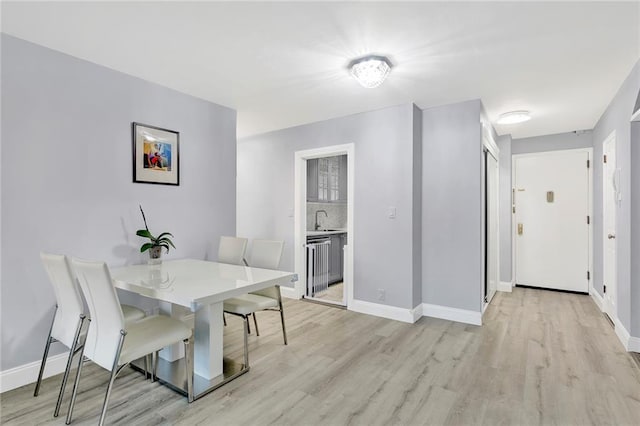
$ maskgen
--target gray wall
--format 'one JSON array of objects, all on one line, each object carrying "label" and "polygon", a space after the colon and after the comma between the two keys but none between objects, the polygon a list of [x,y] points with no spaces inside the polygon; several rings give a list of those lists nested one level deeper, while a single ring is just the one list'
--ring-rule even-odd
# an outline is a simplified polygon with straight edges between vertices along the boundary
[{"label": "gray wall", "polygon": [[[2,270],[1,274],[2,370],[40,359],[53,312],[54,295],[39,259],[40,250],[104,260],[113,266],[145,261],[138,251],[141,241],[134,233],[142,224],[137,204],[143,204],[151,231],[172,231],[177,249],[166,257],[205,258],[211,242],[217,242],[219,235],[235,233],[236,112],[159,86],[2,34],[2,195]],[[132,184],[131,121],[137,121],[180,131],[180,186]],[[51,354],[60,353],[63,348],[55,346]],[[134,301],[135,297],[124,295],[123,299]]]},{"label": "gray wall", "polygon": [[[618,209],[616,238],[617,244],[617,266],[618,280],[617,285],[618,317],[626,329],[634,336],[640,336],[640,320],[638,313],[640,306],[637,299],[632,302],[631,281],[631,183],[631,168],[640,167],[639,163],[632,163],[631,150],[631,130],[630,119],[633,107],[640,88],[640,61],[634,67],[597,123],[593,131],[594,153],[594,159],[602,159],[602,149],[604,140],[614,131],[616,132],[617,165],[621,171],[621,186],[622,200]],[[602,188],[602,160],[596,160],[594,164],[594,274],[593,286],[599,294],[603,295],[603,263]],[[639,185],[638,180],[633,180],[634,187]],[[634,314],[634,321],[632,325],[632,310]],[[634,286],[639,285],[636,279]],[[639,259],[633,259],[637,263]]]},{"label": "gray wall", "polygon": [[[294,152],[302,150],[348,143],[355,144],[354,257],[354,298],[361,300],[404,308],[413,308],[413,234],[413,152],[414,146],[413,125],[414,105],[407,104],[267,133],[240,140],[238,144],[237,209],[237,235],[252,238],[274,238],[286,240],[281,269],[294,270],[294,219],[292,213],[294,206]],[[388,219],[387,214],[389,205],[397,208],[397,219]],[[378,288],[386,291],[386,301],[379,301],[377,297]]]},{"label": "gray wall", "polygon": [[511,148],[512,144],[511,135],[505,135],[497,137],[496,142],[500,151],[499,166],[499,198],[500,258],[500,281],[511,283],[512,279],[512,178],[512,155]]},{"label": "gray wall", "polygon": [[571,132],[533,137],[517,139],[512,140],[511,149],[512,155],[559,150],[563,150],[585,148],[589,148],[593,146],[593,135],[591,130],[576,132]]},{"label": "gray wall", "polygon": [[413,302],[412,306],[419,306],[422,302],[422,126],[423,122],[422,115],[422,111],[415,104],[413,107],[413,226]]},{"label": "gray wall", "polygon": [[482,238],[482,185],[481,178],[482,156],[481,127],[481,101],[476,100],[462,103],[423,110],[422,243],[423,302],[427,303],[480,312],[483,277]]},{"label": "gray wall", "polygon": [[631,264],[630,279],[631,287],[630,291],[631,311],[631,329],[630,331],[633,336],[640,337],[640,122],[634,122],[631,126],[631,180],[632,184],[631,189]]}]

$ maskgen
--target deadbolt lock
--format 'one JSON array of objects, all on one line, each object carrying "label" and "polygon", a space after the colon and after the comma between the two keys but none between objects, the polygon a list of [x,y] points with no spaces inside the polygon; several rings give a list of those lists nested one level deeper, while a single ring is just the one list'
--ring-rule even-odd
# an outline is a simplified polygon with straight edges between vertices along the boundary
[{"label": "deadbolt lock", "polygon": [[523,225],[522,223],[518,223],[517,228],[518,235],[523,235]]}]

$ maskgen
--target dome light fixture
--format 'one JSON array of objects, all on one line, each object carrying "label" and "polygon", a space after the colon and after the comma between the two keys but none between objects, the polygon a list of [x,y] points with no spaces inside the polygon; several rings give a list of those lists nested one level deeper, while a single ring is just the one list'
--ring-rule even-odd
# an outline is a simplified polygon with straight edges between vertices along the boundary
[{"label": "dome light fixture", "polygon": [[519,110],[517,111],[513,111],[504,113],[499,116],[496,123],[505,125],[512,124],[516,124],[520,123],[525,122],[531,119],[531,115],[529,111],[523,110]]},{"label": "dome light fixture", "polygon": [[392,68],[392,64],[388,58],[384,56],[374,55],[370,55],[353,60],[349,65],[350,73],[364,88],[374,88],[380,86],[388,76]]}]

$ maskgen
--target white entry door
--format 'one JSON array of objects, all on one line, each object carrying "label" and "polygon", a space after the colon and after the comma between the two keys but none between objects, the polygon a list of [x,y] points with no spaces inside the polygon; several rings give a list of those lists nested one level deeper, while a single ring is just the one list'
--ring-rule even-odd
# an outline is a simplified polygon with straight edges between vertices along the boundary
[{"label": "white entry door", "polygon": [[604,234],[603,239],[604,250],[603,257],[604,311],[608,314],[610,318],[617,318],[616,309],[617,273],[616,262],[616,252],[617,248],[616,239],[616,212],[619,199],[619,172],[616,165],[616,144],[615,135],[611,135],[603,144],[603,227]]},{"label": "white entry door", "polygon": [[515,283],[521,285],[588,293],[589,288],[589,203],[590,191],[588,163],[591,154],[586,150],[572,150],[520,155],[514,155],[514,169],[515,225],[514,233],[515,245]]}]

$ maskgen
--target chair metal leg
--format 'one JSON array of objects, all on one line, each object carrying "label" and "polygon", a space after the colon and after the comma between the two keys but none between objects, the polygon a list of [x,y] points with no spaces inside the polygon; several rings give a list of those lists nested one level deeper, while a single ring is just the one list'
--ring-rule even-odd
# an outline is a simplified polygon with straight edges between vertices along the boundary
[{"label": "chair metal leg", "polygon": [[119,343],[114,360],[110,378],[106,393],[100,418],[99,422],[99,426],[103,426],[106,413],[108,407],[108,403],[113,384],[117,375],[121,370],[125,366],[118,367],[119,361],[120,356],[126,334],[125,330],[121,330],[120,333],[121,334]]},{"label": "chair metal leg", "polygon": [[243,316],[244,326],[244,360],[245,368],[249,368],[248,344],[249,324],[248,318],[247,316]]},{"label": "chair metal leg", "polygon": [[223,323],[225,327],[227,325],[226,321],[226,317],[225,316],[223,311]]},{"label": "chair metal leg", "polygon": [[280,312],[282,327],[284,342],[285,345],[288,345],[284,316],[284,312],[281,300],[280,299],[279,304]]},{"label": "chair metal leg", "polygon": [[43,358],[42,359],[39,373],[34,392],[34,397],[38,396],[43,375],[48,355],[49,350],[51,343],[55,340],[51,336],[51,334],[55,320],[57,311],[57,304],[56,307],[51,324],[48,336],[46,342],[44,350]]},{"label": "chair metal leg", "polygon": [[[248,321],[246,325],[248,332],[248,334],[251,334],[250,324]],[[248,319],[248,316],[243,316],[243,318]]]},{"label": "chair metal leg", "polygon": [[192,337],[183,341],[185,352],[185,366],[186,370],[188,402],[190,403],[194,401],[193,386],[193,362],[194,350],[192,342]]},{"label": "chair metal leg", "polygon": [[68,359],[59,393],[59,394],[54,413],[54,417],[58,417],[64,394],[69,375],[71,368],[73,358],[77,350],[79,342],[80,336],[84,321],[86,317],[82,314],[79,319],[75,334],[73,343],[70,349]]},{"label": "chair metal leg", "polygon": [[255,326],[256,336],[260,336],[258,328],[258,325],[256,317],[256,313],[254,312],[252,313]]},{"label": "chair metal leg", "polygon": [[84,355],[84,344],[80,352],[77,371],[71,398],[67,415],[65,423],[69,425],[72,419],[72,416],[77,394],[81,373],[82,367],[84,363],[83,361]]}]

